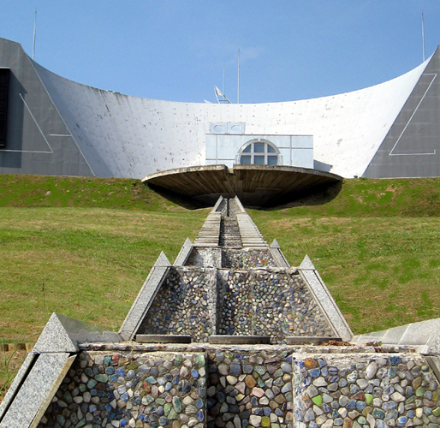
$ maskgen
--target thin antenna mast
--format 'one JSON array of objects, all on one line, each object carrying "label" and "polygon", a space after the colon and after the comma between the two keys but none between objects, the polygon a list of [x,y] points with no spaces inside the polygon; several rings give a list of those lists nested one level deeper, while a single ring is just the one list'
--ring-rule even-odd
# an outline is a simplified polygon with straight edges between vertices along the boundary
[{"label": "thin antenna mast", "polygon": [[238,46],[238,74],[237,91],[237,104],[241,103],[240,102],[239,100],[240,98],[240,49]]},{"label": "thin antenna mast", "polygon": [[35,52],[36,34],[36,29],[37,13],[37,9],[35,9],[34,24],[33,41],[33,51],[32,58],[34,61],[35,57]]},{"label": "thin antenna mast", "polygon": [[422,40],[423,58],[423,62],[425,62],[425,42],[424,25],[424,14],[422,9]]},{"label": "thin antenna mast", "polygon": [[225,64],[223,64],[223,84],[222,91],[224,95],[225,92]]}]

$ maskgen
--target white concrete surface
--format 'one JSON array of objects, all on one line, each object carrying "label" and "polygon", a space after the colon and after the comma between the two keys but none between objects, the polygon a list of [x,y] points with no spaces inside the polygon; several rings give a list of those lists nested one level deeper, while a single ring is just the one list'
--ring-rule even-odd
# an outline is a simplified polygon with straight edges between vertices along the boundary
[{"label": "white concrete surface", "polygon": [[245,134],[250,136],[259,135],[313,135],[313,149],[316,169],[321,169],[349,178],[363,174],[428,63],[430,59],[405,75],[379,85],[353,92],[315,99],[277,103],[228,105],[173,102],[139,98],[93,88],[70,81],[54,74],[34,62],[34,67],[84,155],[96,175],[139,178],[157,171],[175,168],[206,164],[206,135],[211,133],[211,123],[244,123]]}]

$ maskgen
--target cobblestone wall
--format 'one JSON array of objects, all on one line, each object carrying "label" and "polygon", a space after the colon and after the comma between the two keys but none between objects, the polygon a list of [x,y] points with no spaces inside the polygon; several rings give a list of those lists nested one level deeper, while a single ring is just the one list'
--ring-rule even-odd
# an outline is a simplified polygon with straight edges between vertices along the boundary
[{"label": "cobblestone wall", "polygon": [[425,359],[421,356],[404,354],[364,355],[355,357],[334,354],[330,356],[322,356],[295,357],[294,369],[295,419],[297,428],[311,428],[340,426],[344,428],[352,428],[370,427],[385,428],[389,426],[420,426],[434,428],[439,426],[440,418],[440,404],[438,382]]},{"label": "cobblestone wall", "polygon": [[209,345],[205,348],[188,346],[181,351],[169,352],[83,351],[79,355],[56,393],[39,426],[65,428],[79,427],[198,428],[259,428],[328,428],[332,427],[353,428],[377,428],[413,426],[438,428],[440,420],[439,383],[423,356],[414,353],[376,354],[361,353],[361,348],[356,348],[352,354],[349,347],[340,351],[336,348],[321,348],[320,354],[308,354],[300,347],[216,347]]},{"label": "cobblestone wall", "polygon": [[256,271],[252,279],[252,287],[254,291],[254,334],[272,336],[274,342],[278,343],[283,342],[284,336],[335,336],[325,316],[316,302],[307,286],[297,272],[289,273],[279,269],[266,271],[262,270]]},{"label": "cobblestone wall", "polygon": [[208,354],[208,387],[207,392],[208,428],[218,427],[235,428],[259,427],[286,428],[292,426],[292,370],[291,357],[286,353],[278,353],[262,351],[248,352],[221,351]]},{"label": "cobblestone wall", "polygon": [[253,292],[249,281],[250,271],[234,271],[222,270],[218,272],[218,321],[217,328],[218,334],[229,335],[243,335],[248,336],[253,334],[252,325],[252,304]]},{"label": "cobblestone wall", "polygon": [[207,268],[192,268],[180,267],[171,269],[167,278],[141,325],[138,334],[163,334],[190,335],[195,342],[207,342],[210,335],[216,334],[216,307],[217,303],[216,280],[216,270]]},{"label": "cobblestone wall", "polygon": [[188,266],[192,266],[242,269],[246,268],[265,267],[276,267],[276,264],[269,250],[240,250],[213,248],[209,248],[195,247],[192,251],[185,265]]},{"label": "cobblestone wall", "polygon": [[69,428],[74,427],[143,427],[148,428],[168,427],[177,428],[183,425],[190,427],[201,428],[205,426],[206,418],[206,361],[205,354],[185,354],[151,353],[147,354],[87,353],[83,352],[79,355],[48,408],[39,426],[40,428],[49,427]]},{"label": "cobblestone wall", "polygon": [[218,248],[193,248],[189,257],[185,265],[188,266],[213,267],[220,268],[222,263],[222,250]]},{"label": "cobblestone wall", "polygon": [[335,335],[327,319],[314,299],[310,291],[296,270],[277,269],[261,269],[249,271],[235,270],[228,271],[224,270],[220,271],[218,285],[219,292],[218,309],[218,333],[233,335],[264,335],[271,336],[273,343],[283,343],[286,336],[325,336],[330,337]]},{"label": "cobblestone wall", "polygon": [[244,269],[242,268],[271,267],[276,267],[276,264],[269,250],[236,250],[230,249],[228,250],[222,250],[222,267],[227,268]]}]

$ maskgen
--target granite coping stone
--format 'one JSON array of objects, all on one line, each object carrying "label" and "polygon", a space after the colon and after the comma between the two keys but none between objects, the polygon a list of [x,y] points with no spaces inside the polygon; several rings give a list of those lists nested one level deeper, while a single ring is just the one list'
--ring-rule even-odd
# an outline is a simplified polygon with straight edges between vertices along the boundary
[{"label": "granite coping stone", "polygon": [[436,354],[440,353],[440,318],[433,319],[405,325],[385,330],[373,332],[353,337],[353,342],[359,344],[376,341],[388,345],[411,346],[419,346],[419,352],[426,354]]},{"label": "granite coping stone", "polygon": [[338,307],[318,273],[316,271],[306,270],[299,268],[299,272],[315,297],[315,301],[319,304],[333,328],[335,335],[341,337],[345,341],[351,341],[353,334],[349,326]]},{"label": "granite coping stone", "polygon": [[69,353],[55,353],[53,354],[41,354],[36,361],[21,387],[7,410],[0,423],[0,428],[12,428],[14,427],[27,428],[35,425],[34,421],[41,412],[43,404],[49,404],[48,398],[52,398],[65,376],[66,372],[70,367],[76,356],[70,357]]},{"label": "granite coping stone", "polygon": [[315,267],[308,255],[306,255],[301,264],[299,267],[299,269],[304,270],[315,270]]},{"label": "granite coping stone", "polygon": [[45,353],[68,352],[73,353],[78,352],[77,342],[116,342],[122,339],[118,333],[104,331],[98,327],[93,325],[89,325],[81,321],[64,316],[59,314],[53,313],[36,343],[33,349],[33,353]]},{"label": "granite coping stone", "polygon": [[128,340],[133,338],[146,315],[162,283],[165,281],[169,271],[169,267],[153,267],[130,310],[119,331],[124,340]]},{"label": "granite coping stone", "polygon": [[161,252],[159,256],[132,305],[119,331],[120,334],[124,340],[132,339],[136,333],[145,316],[168,273],[171,264],[163,252]]},{"label": "granite coping stone", "polygon": [[175,260],[174,265],[175,266],[184,266],[189,257],[191,253],[193,248],[193,244],[191,240],[187,237],[178,255]]},{"label": "granite coping stone", "polygon": [[304,345],[267,345],[263,344],[255,345],[220,345],[206,343],[176,344],[143,344],[132,342],[122,342],[113,344],[107,343],[82,343],[78,345],[81,351],[114,351],[119,352],[123,351],[152,352],[160,351],[167,352],[213,352],[220,350],[252,351],[259,352],[263,350],[272,352],[330,354],[337,353],[341,354],[362,353],[415,353],[416,349],[412,347],[392,346],[381,346],[379,349],[372,346],[326,346]]},{"label": "granite coping stone", "polygon": [[219,197],[211,212],[218,212],[220,211],[219,208],[224,199],[223,196],[219,196]]},{"label": "granite coping stone", "polygon": [[279,267],[290,267],[290,265],[284,255],[279,244],[275,238],[269,248],[271,254],[274,259]]},{"label": "granite coping stone", "polygon": [[37,357],[37,354],[30,352],[21,366],[13,381],[0,405],[0,422],[6,410],[9,405],[13,400],[15,395],[24,381],[32,364]]}]

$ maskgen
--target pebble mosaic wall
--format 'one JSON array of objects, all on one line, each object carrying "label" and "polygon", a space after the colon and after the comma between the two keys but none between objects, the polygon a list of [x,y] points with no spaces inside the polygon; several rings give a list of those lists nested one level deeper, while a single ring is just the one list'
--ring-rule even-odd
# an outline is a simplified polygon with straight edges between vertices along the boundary
[{"label": "pebble mosaic wall", "polygon": [[261,267],[276,267],[276,264],[269,250],[240,250],[213,248],[207,248],[197,247],[192,250],[185,265],[190,266],[229,268],[239,269]]},{"label": "pebble mosaic wall", "polygon": [[206,354],[190,354],[150,353],[146,354],[88,353],[83,352],[78,357],[53,399],[40,423],[39,428],[48,427],[68,428],[123,427],[152,428],[164,427],[175,428],[203,428],[206,424]]},{"label": "pebble mosaic wall", "polygon": [[180,267],[171,269],[157,296],[138,330],[138,334],[157,334],[190,335],[195,342],[207,342],[209,335],[216,335],[216,313],[215,309],[217,304],[216,279],[216,270],[212,268]]},{"label": "pebble mosaic wall", "polygon": [[222,250],[218,248],[193,248],[189,257],[185,265],[186,266],[214,267],[221,268],[222,258]]},{"label": "pebble mosaic wall", "polygon": [[283,343],[286,336],[313,336],[330,337],[335,335],[327,319],[314,299],[310,291],[296,270],[290,269],[272,268],[247,271],[234,270],[221,272],[219,283],[218,333],[230,335],[263,335],[271,336],[272,343]]},{"label": "pebble mosaic wall", "polygon": [[243,335],[248,336],[253,334],[251,322],[252,322],[252,297],[253,295],[249,279],[250,271],[235,271],[221,270],[218,274],[218,313],[217,330],[219,335]]},{"label": "pebble mosaic wall", "polygon": [[440,422],[440,402],[438,381],[423,357],[409,354],[361,355],[360,356],[334,355],[310,355],[305,357],[294,356],[294,419],[298,428],[336,427],[349,428],[378,428],[415,426],[437,428]]},{"label": "pebble mosaic wall", "polygon": [[303,353],[313,347],[276,347],[270,346],[224,347],[188,345],[181,348],[175,346],[175,352],[154,350],[150,352],[104,351],[82,351],[56,393],[38,427],[77,428],[118,427],[163,428],[294,428],[375,428],[419,426],[430,428],[438,428],[440,423],[440,394],[438,381],[424,358],[416,353],[360,353],[361,347],[350,353],[350,347],[342,349],[331,347],[319,347],[319,354]]},{"label": "pebble mosaic wall", "polygon": [[259,427],[283,428],[292,427],[292,369],[291,356],[286,352],[278,354],[273,352],[259,351],[243,353],[244,352],[220,351],[208,354],[208,386],[207,390],[208,428],[236,428]]},{"label": "pebble mosaic wall", "polygon": [[254,313],[254,335],[270,335],[273,341],[278,343],[282,342],[285,336],[335,336],[327,319],[314,299],[309,289],[296,270],[278,269],[271,270],[257,270],[251,278],[251,285],[254,291],[253,301],[255,306]]},{"label": "pebble mosaic wall", "polygon": [[285,336],[310,336],[331,337],[335,335],[327,319],[296,269],[273,268],[234,270],[194,267],[173,267],[148,312],[137,334],[155,334],[190,335],[193,342],[207,342],[210,335],[256,335],[271,336],[272,343],[285,343]]},{"label": "pebble mosaic wall", "polygon": [[267,267],[276,267],[276,264],[269,250],[236,250],[230,249],[228,250],[222,250],[222,267],[227,268],[241,269],[246,268]]}]

